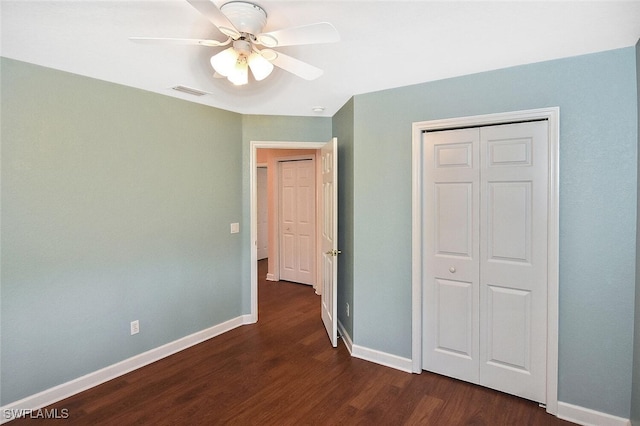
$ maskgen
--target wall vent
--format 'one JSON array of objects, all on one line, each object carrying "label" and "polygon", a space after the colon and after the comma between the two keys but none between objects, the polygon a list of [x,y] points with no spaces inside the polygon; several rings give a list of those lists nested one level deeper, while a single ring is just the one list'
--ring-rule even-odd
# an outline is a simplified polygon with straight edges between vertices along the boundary
[{"label": "wall vent", "polygon": [[171,88],[174,90],[192,95],[197,96],[202,96],[207,94],[208,93],[196,89],[181,85],[177,85],[177,86]]}]

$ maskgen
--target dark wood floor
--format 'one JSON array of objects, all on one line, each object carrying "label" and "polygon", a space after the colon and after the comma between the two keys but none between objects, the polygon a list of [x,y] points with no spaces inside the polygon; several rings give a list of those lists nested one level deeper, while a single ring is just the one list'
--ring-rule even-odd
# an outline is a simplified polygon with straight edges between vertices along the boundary
[{"label": "dark wood floor", "polygon": [[[331,347],[320,318],[320,299],[309,286],[261,281],[259,285],[259,323],[241,327],[53,405],[49,409],[68,410],[69,418],[65,420],[22,419],[9,423],[13,426],[34,422],[40,425],[50,422],[75,425],[132,425],[184,425],[302,425],[570,425],[548,414],[534,403],[487,389],[426,372],[419,375],[406,373],[351,357],[341,341],[337,349]],[[265,262],[259,262],[259,276],[266,276]]]}]

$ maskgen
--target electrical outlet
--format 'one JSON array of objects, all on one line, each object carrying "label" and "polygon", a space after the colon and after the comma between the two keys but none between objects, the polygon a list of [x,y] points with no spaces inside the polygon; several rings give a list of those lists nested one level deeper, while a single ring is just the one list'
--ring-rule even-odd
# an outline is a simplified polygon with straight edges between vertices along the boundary
[{"label": "electrical outlet", "polygon": [[348,318],[350,315],[350,310],[349,303],[346,303],[346,314]]},{"label": "electrical outlet", "polygon": [[130,323],[130,334],[133,335],[139,333],[140,329],[139,324],[139,320],[135,320]]},{"label": "electrical outlet", "polygon": [[231,223],[230,227],[231,231],[232,234],[237,233],[239,233],[239,223]]}]

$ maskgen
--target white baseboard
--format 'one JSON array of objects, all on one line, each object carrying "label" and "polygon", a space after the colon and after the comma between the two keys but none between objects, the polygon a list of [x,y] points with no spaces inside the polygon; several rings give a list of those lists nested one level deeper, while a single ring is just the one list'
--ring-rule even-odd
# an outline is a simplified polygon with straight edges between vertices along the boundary
[{"label": "white baseboard", "polygon": [[351,355],[354,357],[373,362],[378,364],[397,369],[405,372],[412,373],[413,364],[411,359],[402,357],[357,345],[353,344]]},{"label": "white baseboard", "polygon": [[148,351],[62,384],[0,407],[0,425],[14,419],[20,411],[27,414],[29,410],[37,410],[91,388],[183,350],[209,339],[245,324],[253,323],[251,315],[244,315],[187,336]]},{"label": "white baseboard", "polygon": [[558,410],[557,417],[561,419],[573,422],[581,425],[590,426],[631,426],[630,420],[578,406],[562,402],[558,402]]},{"label": "white baseboard", "polygon": [[[557,417],[575,423],[586,426],[632,426],[630,420],[578,406],[562,402],[557,403],[558,410]],[[413,373],[413,363],[411,359],[405,358],[353,344],[350,337],[346,332],[343,325],[338,320],[338,329],[349,351],[353,357],[358,358],[393,368],[409,373]]]},{"label": "white baseboard", "polygon": [[247,314],[240,317],[238,317],[242,319],[242,325],[254,324],[257,323],[257,313],[253,314]]},{"label": "white baseboard", "polygon": [[266,276],[266,280],[269,281],[278,281],[273,273],[268,273]]},{"label": "white baseboard", "polygon": [[352,356],[353,353],[353,343],[349,334],[347,333],[345,328],[342,323],[338,320],[337,323],[339,335],[340,335],[348,351]]},{"label": "white baseboard", "polygon": [[[631,420],[586,408],[562,402],[557,402],[558,410],[557,417],[575,423],[586,426],[632,426]],[[347,347],[351,346],[350,352],[353,357],[362,359],[410,373],[414,372],[412,369],[413,365],[412,360],[383,352],[352,344],[349,336],[343,330],[342,324],[338,323],[338,327],[344,337],[345,343]]]}]

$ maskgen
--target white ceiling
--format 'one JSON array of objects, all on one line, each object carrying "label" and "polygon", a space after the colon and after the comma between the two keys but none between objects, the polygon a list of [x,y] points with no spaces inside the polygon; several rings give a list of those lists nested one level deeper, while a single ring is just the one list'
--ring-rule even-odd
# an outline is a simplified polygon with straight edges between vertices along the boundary
[{"label": "white ceiling", "polygon": [[[265,31],[325,21],[332,23],[341,34],[341,41],[333,44],[283,47],[278,50],[324,69],[324,76],[309,82],[278,69],[265,80],[240,87],[233,87],[224,79],[213,79],[209,58],[221,47],[141,45],[128,40],[129,36],[225,39],[212,24],[184,0],[154,1],[70,0],[0,0],[1,55],[6,57],[142,89],[246,114],[331,116],[353,95],[495,69],[635,45],[640,36],[640,1],[547,1],[543,2],[505,1],[492,2],[472,1],[285,1],[255,0],[269,14]],[[178,84],[209,92],[207,96],[197,97],[170,90]],[[312,112],[313,106],[324,106],[324,113]],[[213,0],[219,7],[229,0]]]}]

